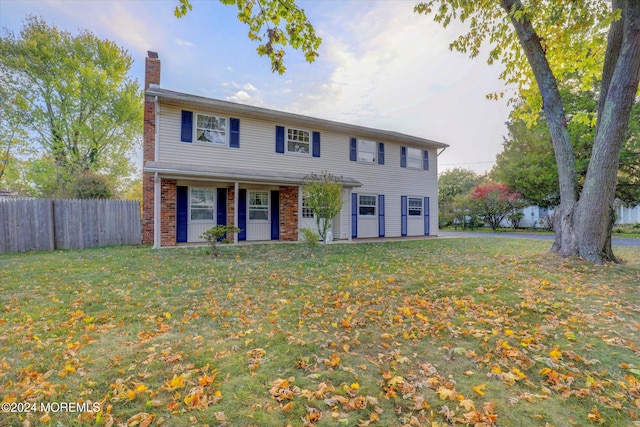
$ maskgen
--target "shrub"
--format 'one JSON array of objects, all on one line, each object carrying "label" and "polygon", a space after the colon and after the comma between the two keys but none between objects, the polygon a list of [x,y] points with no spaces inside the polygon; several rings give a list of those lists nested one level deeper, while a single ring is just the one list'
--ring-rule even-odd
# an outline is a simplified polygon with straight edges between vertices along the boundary
[{"label": "shrub", "polygon": [[234,226],[227,226],[219,225],[208,230],[203,233],[200,237],[205,239],[209,246],[210,250],[209,254],[213,257],[218,257],[220,254],[218,246],[218,243],[229,243],[229,239],[227,238],[227,234],[233,233],[237,233],[242,230]]},{"label": "shrub", "polygon": [[306,246],[310,248],[316,248],[319,244],[320,235],[311,229],[307,228],[301,228],[300,231],[302,234],[302,241]]}]

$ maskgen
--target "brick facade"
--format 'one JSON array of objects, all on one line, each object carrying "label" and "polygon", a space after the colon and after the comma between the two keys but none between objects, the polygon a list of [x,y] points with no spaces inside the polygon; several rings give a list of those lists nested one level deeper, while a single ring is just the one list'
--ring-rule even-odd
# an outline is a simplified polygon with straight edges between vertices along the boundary
[{"label": "brick facade", "polygon": [[298,215],[299,187],[295,186],[280,186],[280,205],[279,209],[280,223],[280,241],[298,241]]},{"label": "brick facade", "polygon": [[[154,244],[154,175],[150,173],[143,173],[143,191],[142,244]],[[143,163],[155,160],[155,124],[156,108],[154,98],[149,96],[145,96],[144,111],[143,154]],[[152,84],[160,85],[160,62],[155,52],[148,52],[145,65],[145,90]]]},{"label": "brick facade", "polygon": [[[227,186],[227,226],[234,226],[235,224],[234,215],[235,217],[235,186]],[[226,238],[233,240],[235,233],[228,233]]]},{"label": "brick facade", "polygon": [[176,180],[170,179],[161,179],[161,204],[160,208],[161,224],[161,246],[163,247],[176,245],[176,231],[177,219],[176,215],[177,195],[177,189]]}]

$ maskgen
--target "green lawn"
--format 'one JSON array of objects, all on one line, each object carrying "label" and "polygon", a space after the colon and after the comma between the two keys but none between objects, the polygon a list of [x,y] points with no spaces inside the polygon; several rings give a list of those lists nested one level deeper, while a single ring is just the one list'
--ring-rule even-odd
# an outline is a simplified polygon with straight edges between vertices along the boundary
[{"label": "green lawn", "polygon": [[[314,250],[293,243],[223,247],[221,259],[213,260],[200,248],[153,250],[142,246],[0,256],[0,400],[16,411],[25,402],[33,405],[21,413],[0,413],[0,425],[66,425],[267,426],[431,426],[466,425],[535,426],[640,426],[640,251],[636,248],[617,248],[626,265],[593,266],[578,260],[562,260],[547,254],[550,242],[532,240],[477,238],[354,244],[336,244]],[[59,407],[68,402],[77,407]]]}]

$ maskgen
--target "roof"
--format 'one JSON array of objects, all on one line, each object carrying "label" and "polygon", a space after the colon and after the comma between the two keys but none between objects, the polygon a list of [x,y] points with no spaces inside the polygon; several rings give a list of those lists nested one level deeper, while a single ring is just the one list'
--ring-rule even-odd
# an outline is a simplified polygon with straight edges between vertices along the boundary
[{"label": "roof", "polygon": [[253,118],[284,122],[297,125],[310,126],[321,129],[344,132],[351,135],[365,138],[382,139],[386,141],[402,143],[410,143],[433,149],[446,148],[450,145],[444,143],[391,131],[371,128],[291,113],[236,103],[163,89],[156,85],[151,85],[146,91],[146,95],[156,97],[162,101],[172,102],[181,105],[217,110],[230,114],[239,114]]},{"label": "roof", "polygon": [[[257,183],[284,184],[303,184],[307,175],[296,173],[261,171],[254,169],[226,168],[170,162],[166,162],[146,161],[144,168],[144,172],[159,173],[166,177],[187,179],[192,178],[200,178],[213,179],[230,182]],[[363,184],[352,178],[342,176],[342,184],[346,187],[359,187]]]}]

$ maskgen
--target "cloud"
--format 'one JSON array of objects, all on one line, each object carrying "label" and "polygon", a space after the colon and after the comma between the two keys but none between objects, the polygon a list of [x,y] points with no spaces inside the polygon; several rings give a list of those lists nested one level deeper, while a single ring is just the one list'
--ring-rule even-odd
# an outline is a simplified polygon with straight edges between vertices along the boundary
[{"label": "cloud", "polygon": [[459,53],[449,51],[448,45],[465,29],[453,22],[448,30],[444,30],[429,17],[414,14],[409,2],[380,2],[360,13],[358,20],[332,22],[341,30],[327,26],[323,28],[322,60],[331,64],[332,70],[324,81],[308,81],[302,90],[295,91],[297,99],[292,101],[287,109],[301,113],[383,129],[388,129],[448,143],[452,146],[446,152],[446,163],[492,160],[501,149],[508,111],[505,102],[488,102],[485,97],[487,93],[503,90],[503,83],[498,81],[499,67],[489,67],[482,58],[470,59]]},{"label": "cloud", "polygon": [[175,42],[177,45],[182,46],[188,47],[192,47],[195,45],[191,42],[190,42],[180,39],[176,39]]}]

